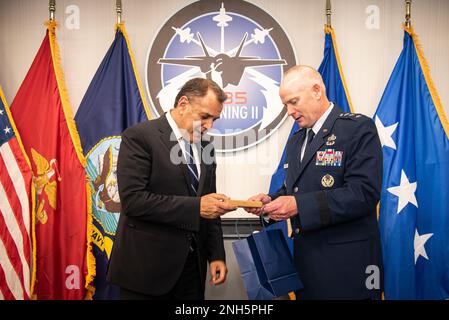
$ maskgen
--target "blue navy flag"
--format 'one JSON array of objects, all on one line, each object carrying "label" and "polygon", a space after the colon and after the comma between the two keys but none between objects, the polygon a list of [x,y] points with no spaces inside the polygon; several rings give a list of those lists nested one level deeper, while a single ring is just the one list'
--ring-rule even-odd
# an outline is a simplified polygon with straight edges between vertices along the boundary
[{"label": "blue navy flag", "polygon": [[92,236],[93,250],[96,262],[96,275],[94,283],[96,291],[93,299],[119,299],[119,291],[117,287],[106,283],[106,270],[115,236],[120,210],[120,203],[116,175],[117,165],[116,161],[121,141],[121,133],[130,126],[149,119],[150,115],[143,93],[125,28],[123,24],[118,24],[116,30],[115,39],[103,60],[94,77],[82,101],[75,118],[86,160],[86,172],[91,184],[93,223],[93,232]]},{"label": "blue navy flag", "polygon": [[[318,70],[322,76],[327,90],[327,95],[330,101],[334,102],[337,105],[345,112],[352,112],[352,107],[351,100],[347,88],[339,58],[335,35],[332,28],[326,26],[325,31],[325,35],[324,56],[321,64]],[[284,168],[286,153],[286,146],[284,149],[280,162],[276,171],[273,175],[271,180],[269,192],[271,194],[275,192],[282,187],[285,179],[285,172]],[[288,234],[286,222],[280,222],[269,227],[274,228],[279,228],[283,229],[285,235],[288,239],[289,246],[292,252],[293,245],[292,240],[286,235]],[[296,131],[300,130],[298,124],[295,122],[289,136],[289,139]]]},{"label": "blue navy flag", "polygon": [[379,219],[380,223],[385,273],[385,299],[449,299],[449,126],[436,90],[432,82],[427,64],[413,29],[405,27],[404,46],[374,117],[383,148],[384,160],[384,170]]}]

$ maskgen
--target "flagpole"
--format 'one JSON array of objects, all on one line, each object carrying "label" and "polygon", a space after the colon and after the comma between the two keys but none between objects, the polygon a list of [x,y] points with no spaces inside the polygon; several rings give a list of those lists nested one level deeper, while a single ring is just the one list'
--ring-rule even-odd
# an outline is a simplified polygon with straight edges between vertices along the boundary
[{"label": "flagpole", "polygon": [[405,24],[407,28],[411,27],[411,5],[412,1],[410,0],[405,0],[406,7]]},{"label": "flagpole", "polygon": [[56,3],[56,0],[49,0],[49,19],[51,22],[55,20]]},{"label": "flagpole", "polygon": [[327,22],[326,26],[330,28],[332,27],[332,11],[331,0],[326,0],[326,10]]},{"label": "flagpole", "polygon": [[117,24],[120,24],[122,21],[122,1],[120,0],[116,0],[116,4],[117,20]]}]

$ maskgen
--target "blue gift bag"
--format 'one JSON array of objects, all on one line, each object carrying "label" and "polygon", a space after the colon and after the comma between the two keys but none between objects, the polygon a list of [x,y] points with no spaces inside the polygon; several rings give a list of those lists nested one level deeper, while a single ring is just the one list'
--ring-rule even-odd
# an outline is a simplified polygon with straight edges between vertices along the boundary
[{"label": "blue gift bag", "polygon": [[303,287],[295,268],[289,249],[288,245],[283,235],[281,230],[262,230],[261,232],[253,234],[245,239],[233,242],[233,248],[245,287],[250,300],[268,300],[288,294],[290,292],[302,289]]}]

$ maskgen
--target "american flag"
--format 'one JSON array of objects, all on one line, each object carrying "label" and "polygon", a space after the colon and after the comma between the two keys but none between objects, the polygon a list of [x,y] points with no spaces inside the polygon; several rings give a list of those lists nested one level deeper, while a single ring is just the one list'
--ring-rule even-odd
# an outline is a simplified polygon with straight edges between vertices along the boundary
[{"label": "american flag", "polygon": [[0,87],[0,208],[0,300],[25,300],[30,299],[30,287],[31,277],[30,272],[32,263],[31,232],[31,192],[32,174],[29,162],[21,147],[20,139],[15,131],[11,116]]}]

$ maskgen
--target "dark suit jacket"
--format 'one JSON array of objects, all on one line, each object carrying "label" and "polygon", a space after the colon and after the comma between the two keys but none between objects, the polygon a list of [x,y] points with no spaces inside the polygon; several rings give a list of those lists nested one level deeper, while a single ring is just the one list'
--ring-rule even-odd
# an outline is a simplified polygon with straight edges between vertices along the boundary
[{"label": "dark suit jacket", "polygon": [[[376,209],[380,196],[382,172],[382,151],[376,127],[371,119],[362,115],[344,113],[335,105],[329,116],[306,150],[302,163],[300,161],[300,150],[305,138],[306,130],[302,129],[292,136],[287,145],[286,161],[287,165],[285,185],[275,194],[270,196],[274,199],[282,195],[293,195],[296,200],[299,214],[292,218],[292,228],[294,232],[294,260],[300,277],[304,284],[304,290],[298,292],[299,299],[360,299],[378,297],[380,290],[369,290],[366,285],[366,281],[371,274],[370,265],[377,266],[380,272],[378,282],[382,287],[383,275],[381,248]],[[318,152],[327,150],[331,160],[327,165],[317,157]],[[341,165],[338,165],[338,151],[342,151]]]},{"label": "dark suit jacket", "polygon": [[211,156],[213,163],[201,163],[201,173],[197,195],[192,194],[186,163],[174,164],[170,158],[170,152],[178,145],[165,115],[160,118],[131,127],[124,132],[118,158],[117,174],[119,191],[122,208],[108,270],[107,279],[111,282],[129,290],[148,295],[162,295],[168,293],[175,285],[182,271],[189,251],[190,242],[195,240],[200,264],[201,280],[204,288],[206,275],[207,261],[225,260],[225,254],[220,219],[207,220],[200,217],[200,196],[216,192],[216,167],[213,148],[210,144],[202,142],[203,151]]}]

